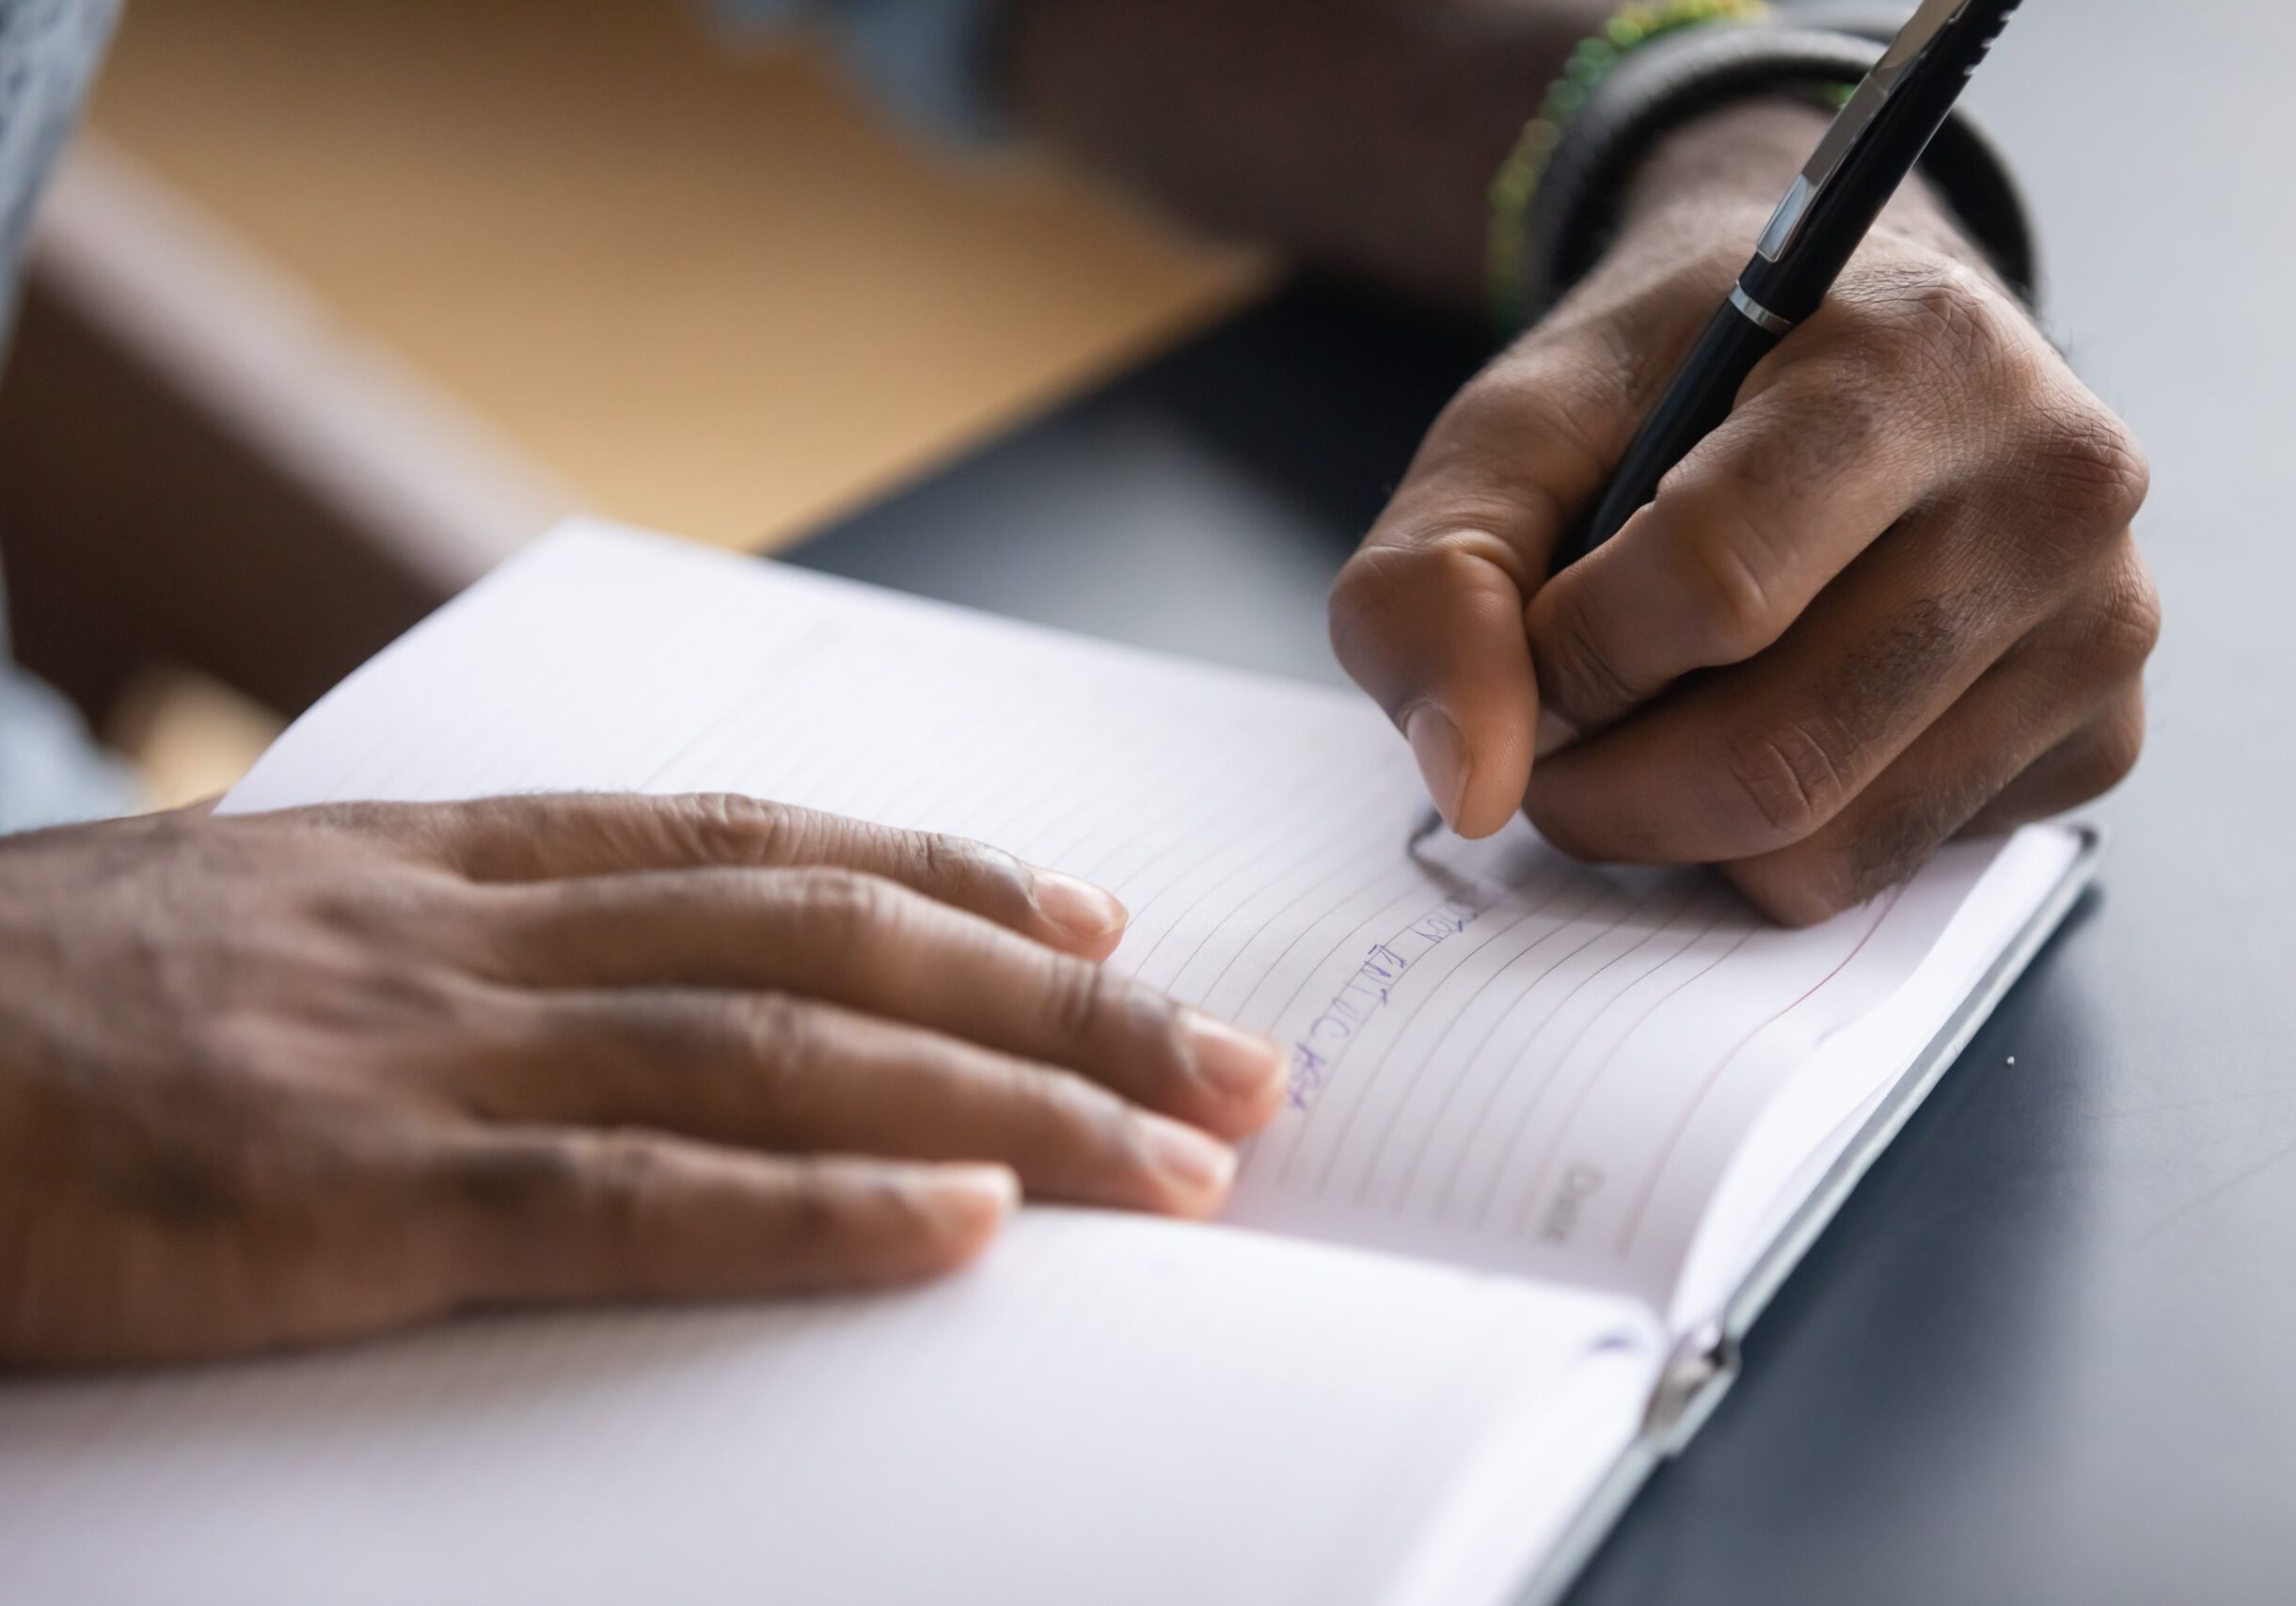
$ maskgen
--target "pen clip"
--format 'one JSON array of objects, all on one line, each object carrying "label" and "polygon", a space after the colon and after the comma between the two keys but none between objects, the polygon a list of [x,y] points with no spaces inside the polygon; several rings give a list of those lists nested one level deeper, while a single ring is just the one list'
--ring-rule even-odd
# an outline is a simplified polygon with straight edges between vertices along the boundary
[{"label": "pen clip", "polygon": [[1838,171],[1859,141],[1878,116],[1904,77],[1971,0],[1924,0],[1920,8],[1901,31],[1835,119],[1813,157],[1796,181],[1757,243],[1757,255],[1774,264],[1787,252],[1814,199]]}]

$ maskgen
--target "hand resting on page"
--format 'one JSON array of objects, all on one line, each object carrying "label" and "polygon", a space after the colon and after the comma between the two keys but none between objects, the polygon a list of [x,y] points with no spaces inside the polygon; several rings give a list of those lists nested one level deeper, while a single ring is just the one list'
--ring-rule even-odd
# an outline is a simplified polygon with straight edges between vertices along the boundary
[{"label": "hand resting on page", "polygon": [[1234,1166],[1226,1142],[1259,1128],[1278,1105],[1285,1060],[1277,1045],[1208,1020],[1103,969],[1127,917],[1113,897],[986,848],[736,798],[593,796],[323,807],[221,819],[195,810],[0,839],[0,1367],[57,1367],[204,1358],[363,1335],[481,1305],[741,1296],[909,1280],[959,1265],[990,1239],[1017,1194],[1198,1216],[1221,1202]]}]

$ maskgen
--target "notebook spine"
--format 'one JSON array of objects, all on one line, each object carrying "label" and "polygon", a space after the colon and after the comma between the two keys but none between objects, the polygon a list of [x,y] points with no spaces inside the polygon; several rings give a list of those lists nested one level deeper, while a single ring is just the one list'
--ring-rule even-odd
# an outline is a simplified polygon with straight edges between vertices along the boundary
[{"label": "notebook spine", "polygon": [[1679,1353],[1655,1388],[1644,1423],[1643,1439],[1656,1455],[1669,1459],[1678,1455],[1697,1435],[1736,1379],[1740,1367],[1740,1351],[1734,1337],[1713,1335]]}]

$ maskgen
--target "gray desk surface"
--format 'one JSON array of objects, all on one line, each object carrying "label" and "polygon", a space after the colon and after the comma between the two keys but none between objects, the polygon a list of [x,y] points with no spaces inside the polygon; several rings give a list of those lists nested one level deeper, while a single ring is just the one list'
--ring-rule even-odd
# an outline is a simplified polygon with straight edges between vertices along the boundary
[{"label": "gray desk surface", "polygon": [[[2051,258],[2051,322],[2084,373],[2141,430],[2159,480],[2145,529],[2170,621],[2154,682],[2154,741],[2140,775],[2098,811],[2118,837],[2104,883],[1863,1187],[1753,1335],[1747,1377],[1688,1454],[1655,1481],[1577,1589],[1577,1602],[2247,1602],[2296,1598],[2296,324],[2283,304],[2296,261],[2296,112],[2284,73],[2296,54],[2296,9],[2274,0],[2042,0],[2024,8],[1980,87],[2034,188]],[[1320,593],[1471,348],[1460,340],[1304,291],[1116,385],[825,537],[807,556],[819,566],[1229,660],[1325,676]]]}]

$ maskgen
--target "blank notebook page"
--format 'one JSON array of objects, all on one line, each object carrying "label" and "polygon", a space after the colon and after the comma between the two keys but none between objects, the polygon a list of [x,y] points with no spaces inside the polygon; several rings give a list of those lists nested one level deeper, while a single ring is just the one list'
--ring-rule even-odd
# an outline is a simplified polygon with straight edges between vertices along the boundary
[{"label": "blank notebook page", "polygon": [[1619,1304],[1386,1257],[1128,1217],[1034,1210],[968,1273],[908,1294],[736,1310],[490,1320],[328,1355],[115,1380],[18,1382],[0,1390],[0,1600],[44,1606],[414,1606],[485,1602],[991,1606],[1329,1606],[1496,1601],[1577,1510],[1638,1429],[1662,1355],[1652,1323]]},{"label": "blank notebook page", "polygon": [[[1134,913],[1115,967],[1294,1045],[1289,1105],[1247,1151],[1230,1215],[1238,1222],[1621,1291],[1665,1309],[1706,1204],[1739,1141],[1813,1050],[1906,988],[1966,903],[2015,906],[2070,863],[2072,837],[2055,830],[1952,847],[1910,883],[1811,931],[1767,927],[1704,872],[1597,869],[1564,859],[1520,822],[1490,842],[1409,848],[1427,805],[1407,748],[1365,698],[1171,660],[584,522],[530,549],[371,663],[297,723],[227,802],[237,810],[349,799],[420,800],[543,789],[728,790],[975,838],[1110,886]],[[1971,933],[1976,950],[2005,942],[2013,923]]]}]

